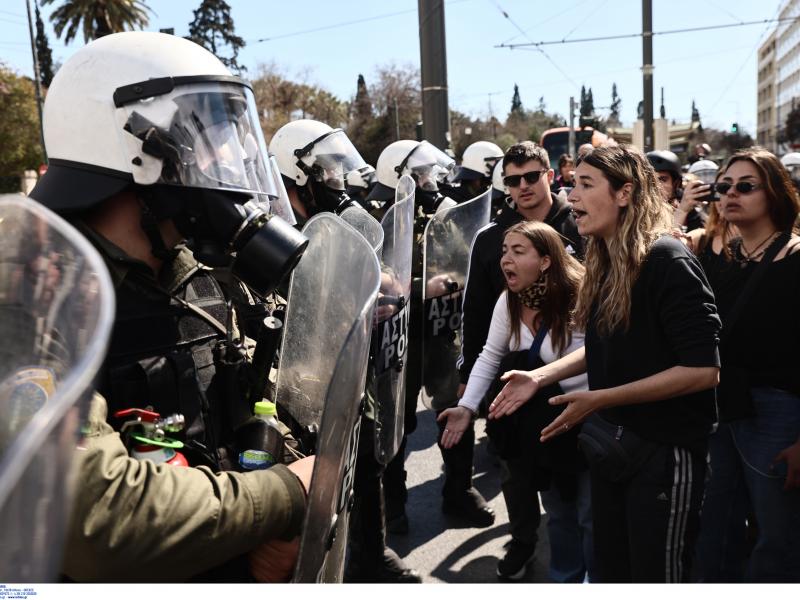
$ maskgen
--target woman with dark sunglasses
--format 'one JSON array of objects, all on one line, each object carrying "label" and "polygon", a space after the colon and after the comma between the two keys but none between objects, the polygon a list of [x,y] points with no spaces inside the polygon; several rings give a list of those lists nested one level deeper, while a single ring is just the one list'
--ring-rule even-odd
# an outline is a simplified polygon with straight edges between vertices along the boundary
[{"label": "woman with dark sunglasses", "polygon": [[[722,367],[717,395],[720,425],[710,441],[711,477],[707,487],[698,547],[698,580],[710,582],[757,581],[800,582],[800,346],[800,313],[796,310],[800,291],[800,239],[793,232],[800,206],[789,174],[774,155],[759,147],[738,151],[729,160],[716,186],[720,195],[719,208],[724,224],[698,254],[714,292],[724,327],[720,347]],[[747,559],[747,515],[754,515],[758,531],[755,546]],[[773,259],[759,273],[755,289],[746,289],[765,257]]]}]

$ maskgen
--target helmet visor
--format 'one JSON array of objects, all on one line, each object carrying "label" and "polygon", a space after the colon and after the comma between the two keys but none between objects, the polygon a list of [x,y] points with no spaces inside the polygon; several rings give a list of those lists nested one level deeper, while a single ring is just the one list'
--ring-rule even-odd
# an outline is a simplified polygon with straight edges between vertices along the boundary
[{"label": "helmet visor", "polygon": [[406,157],[404,167],[401,174],[410,173],[414,178],[421,189],[428,191],[437,191],[439,184],[444,183],[454,172],[455,162],[452,158],[428,142],[423,141]]},{"label": "helmet visor", "polygon": [[316,141],[305,156],[300,159],[311,167],[311,176],[316,180],[335,190],[344,191],[348,174],[354,171],[359,171],[370,168],[345,133],[340,130],[334,130],[327,135]]},{"label": "helmet visor", "polygon": [[157,183],[245,192],[275,198],[279,196],[257,115],[253,94],[248,88],[233,83],[219,82],[193,86],[178,86],[168,95],[145,99],[125,106],[123,110],[129,112],[125,130],[143,141],[142,152],[162,159],[162,173]]}]

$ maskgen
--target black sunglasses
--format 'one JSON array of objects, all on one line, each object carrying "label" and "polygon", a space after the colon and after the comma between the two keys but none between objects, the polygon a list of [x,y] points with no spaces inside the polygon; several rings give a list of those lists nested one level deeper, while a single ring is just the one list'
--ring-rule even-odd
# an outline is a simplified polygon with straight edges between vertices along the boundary
[{"label": "black sunglasses", "polygon": [[547,172],[547,170],[536,170],[532,171],[529,171],[522,174],[503,176],[503,183],[508,187],[517,188],[520,184],[523,177],[528,184],[534,184],[538,182],[542,174]]},{"label": "black sunglasses", "polygon": [[734,185],[728,182],[721,182],[716,184],[715,187],[716,191],[723,195],[727,194],[730,189],[733,188],[740,194],[748,194],[759,189],[763,189],[763,185],[756,184],[746,181],[740,181]]}]

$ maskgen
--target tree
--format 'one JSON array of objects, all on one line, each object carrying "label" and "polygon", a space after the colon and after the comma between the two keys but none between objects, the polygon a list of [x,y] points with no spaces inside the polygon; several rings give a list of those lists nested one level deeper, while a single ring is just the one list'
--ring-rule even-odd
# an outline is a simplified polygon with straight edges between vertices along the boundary
[{"label": "tree", "polygon": [[691,122],[693,123],[697,122],[699,123],[701,119],[700,120],[700,115],[699,111],[696,106],[695,100],[693,98],[692,102],[691,113]]},{"label": "tree", "polygon": [[[199,8],[193,11],[194,18],[189,27],[189,34],[188,39],[202,46],[214,54],[231,70],[238,73],[246,71],[246,67],[239,65],[237,61],[239,51],[246,45],[244,39],[234,34],[234,24],[230,12],[230,6],[223,0],[203,0]],[[229,47],[230,57],[220,54],[227,45]]]},{"label": "tree", "polygon": [[[149,23],[148,12],[152,12],[145,2],[141,0],[62,0],[62,4],[51,14],[50,18],[58,38],[65,32],[64,42],[68,44],[75,38],[79,28],[83,31],[84,43],[112,33],[146,27]],[[53,4],[57,0],[42,0],[42,6]]]},{"label": "tree", "polygon": [[546,111],[546,106],[543,95],[539,99],[539,101],[536,112],[544,114]]},{"label": "tree", "polygon": [[40,82],[45,87],[49,87],[54,75],[53,66],[52,53],[48,41],[40,14],[38,3],[35,3],[36,36],[35,41],[36,51],[40,74]]},{"label": "tree", "polygon": [[783,132],[783,141],[791,143],[800,143],[800,105],[793,108],[787,115]]},{"label": "tree", "polygon": [[580,117],[592,117],[594,114],[594,110],[593,95],[590,87],[587,91],[583,85],[581,89],[580,110]]},{"label": "tree", "polygon": [[612,83],[612,88],[610,109],[610,113],[607,122],[607,126],[617,127],[621,127],[621,120],[620,116],[621,108],[621,100],[618,95],[616,83]]},{"label": "tree", "polygon": [[43,153],[41,148],[39,122],[33,80],[19,76],[0,63],[0,127],[0,192],[19,192],[19,177],[25,169],[36,169],[43,161]]},{"label": "tree", "polygon": [[307,82],[308,73],[301,73],[298,77],[301,81],[293,81],[274,63],[259,65],[257,75],[251,82],[259,115],[261,126],[267,139],[284,124],[298,118],[309,118],[325,122],[333,127],[341,127],[347,123],[347,105],[326,90]]},{"label": "tree", "polygon": [[520,114],[524,111],[519,92],[518,86],[515,82],[514,87],[514,91],[512,99],[510,113],[513,114]]},{"label": "tree", "polygon": [[352,103],[352,108],[353,120],[365,122],[372,118],[373,114],[373,108],[366,82],[363,75],[359,73],[357,81],[357,88],[356,95]]}]

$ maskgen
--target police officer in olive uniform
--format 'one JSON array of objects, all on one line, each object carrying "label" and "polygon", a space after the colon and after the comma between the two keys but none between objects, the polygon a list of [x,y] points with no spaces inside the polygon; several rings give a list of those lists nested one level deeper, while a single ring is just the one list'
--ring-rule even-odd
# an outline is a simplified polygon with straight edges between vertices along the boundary
[{"label": "police officer in olive uniform", "polygon": [[[102,254],[111,273],[118,301],[111,341],[78,460],[76,500],[67,537],[63,571],[68,578],[82,581],[285,580],[291,573],[304,512],[312,458],[263,471],[243,472],[239,459],[242,444],[238,434],[251,419],[252,402],[262,399],[252,364],[252,342],[271,307],[261,301],[295,265],[308,241],[283,220],[272,217],[270,206],[281,199],[260,130],[251,90],[208,51],[180,37],[155,33],[129,32],[106,36],[79,50],[64,64],[51,85],[44,109],[44,137],[50,159],[49,169],[30,195],[74,223]],[[125,409],[139,409],[141,415],[184,416],[183,451],[190,468],[133,459],[114,428],[122,424],[115,415]]]}]

